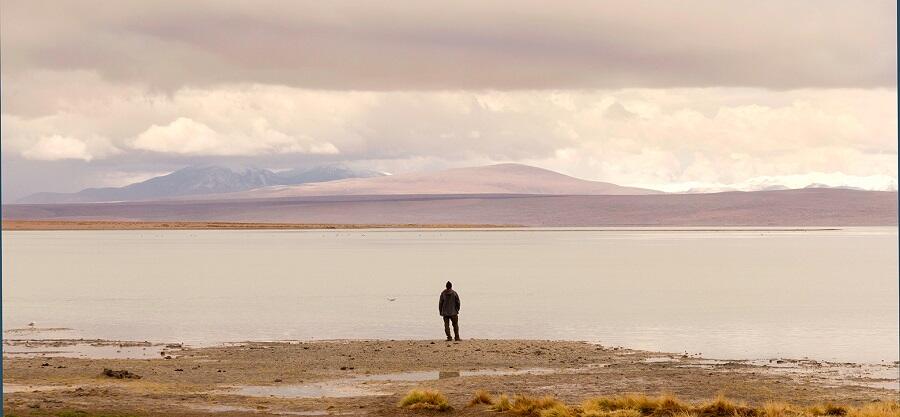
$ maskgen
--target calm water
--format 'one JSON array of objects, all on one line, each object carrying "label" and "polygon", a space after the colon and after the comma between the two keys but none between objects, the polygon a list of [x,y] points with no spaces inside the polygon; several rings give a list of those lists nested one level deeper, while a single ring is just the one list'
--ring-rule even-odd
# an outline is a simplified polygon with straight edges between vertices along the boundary
[{"label": "calm water", "polygon": [[461,324],[463,338],[525,338],[585,340],[642,349],[698,353],[708,357],[745,359],[783,357],[852,361],[898,360],[898,228],[858,228],[833,231],[508,230],[504,231],[140,231],[3,232],[3,327],[10,330],[34,321],[38,327],[70,327],[67,336],[204,344],[248,340],[359,338],[443,338],[442,322],[437,314],[437,297],[445,281],[452,280],[462,299]]}]

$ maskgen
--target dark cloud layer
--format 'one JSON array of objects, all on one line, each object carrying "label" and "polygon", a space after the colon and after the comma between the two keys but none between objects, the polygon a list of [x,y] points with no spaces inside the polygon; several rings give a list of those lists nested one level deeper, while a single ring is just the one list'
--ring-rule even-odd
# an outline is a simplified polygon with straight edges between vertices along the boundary
[{"label": "dark cloud layer", "polygon": [[334,162],[397,173],[501,162],[524,162],[584,178],[672,191],[721,188],[756,189],[773,185],[804,186],[811,183],[879,189],[897,189],[896,4],[885,0],[850,1],[650,0],[462,2],[447,3],[401,0],[384,2],[192,0],[188,1],[0,0],[0,162],[3,201],[38,191],[74,191],[83,187],[121,185],[197,163],[287,168]]},{"label": "dark cloud layer", "polygon": [[139,83],[162,89],[240,82],[281,84],[304,88],[380,90],[593,88],[746,86],[779,89],[815,87],[892,87],[896,85],[896,5],[890,1],[691,1],[479,2],[447,3],[408,1],[376,2],[172,1],[136,2],[100,1],[37,2],[4,0],[0,17],[3,74],[8,76],[35,70],[90,70],[110,80]]}]

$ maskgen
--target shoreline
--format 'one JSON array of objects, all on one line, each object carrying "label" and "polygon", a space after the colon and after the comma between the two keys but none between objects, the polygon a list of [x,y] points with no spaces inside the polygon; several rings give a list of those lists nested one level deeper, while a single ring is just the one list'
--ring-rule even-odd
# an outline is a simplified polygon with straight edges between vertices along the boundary
[{"label": "shoreline", "polygon": [[[110,339],[99,337],[70,336],[66,337],[46,337],[47,333],[73,331],[74,329],[66,327],[45,328],[41,327],[18,327],[3,330],[3,355],[12,354],[18,355],[27,353],[23,351],[9,351],[9,347],[33,346],[83,346],[85,351],[97,347],[115,346],[121,348],[157,346],[176,346],[188,349],[211,349],[237,347],[244,345],[261,344],[285,344],[321,343],[344,344],[393,342],[397,343],[431,341],[442,342],[442,339],[400,338],[393,339],[379,338],[280,339],[251,339],[224,341],[204,341],[177,339],[179,341],[123,339]],[[558,343],[563,344],[569,343],[584,344],[608,349],[647,353],[648,354],[699,359],[723,362],[743,363],[773,361],[796,362],[817,362],[822,364],[855,366],[860,365],[878,365],[897,366],[900,373],[900,357],[864,360],[844,358],[827,358],[804,355],[792,356],[777,355],[761,357],[713,356],[682,350],[677,351],[651,350],[611,344],[598,340],[570,339],[488,339],[476,338],[462,340],[483,341]],[[126,359],[138,359],[126,355],[118,355]],[[28,337],[32,334],[43,334],[43,337]],[[111,359],[102,357],[90,357],[94,359]],[[78,357],[62,355],[64,357]]]},{"label": "shoreline", "polygon": [[397,408],[396,404],[409,389],[427,388],[443,391],[456,409],[448,416],[489,416],[498,414],[463,406],[475,390],[535,396],[552,395],[573,405],[591,396],[631,393],[654,395],[669,393],[688,401],[706,401],[720,394],[741,402],[759,405],[772,401],[811,404],[827,402],[858,404],[895,399],[900,389],[897,363],[880,365],[841,364],[809,360],[727,361],[669,353],[642,351],[583,342],[527,340],[495,340],[473,339],[457,343],[440,340],[358,340],[247,342],[199,348],[163,343],[107,341],[87,341],[92,345],[109,353],[129,349],[143,353],[139,358],[79,358],[54,356],[66,341],[54,341],[43,347],[34,339],[34,349],[45,349],[46,355],[9,355],[12,339],[4,341],[4,387],[14,392],[7,394],[4,409],[7,413],[57,415],[64,410],[83,410],[94,413],[180,416],[229,412],[238,415],[276,415],[293,414],[416,415]]},{"label": "shoreline", "polygon": [[344,230],[367,229],[465,229],[522,227],[515,225],[475,224],[342,224],[280,223],[246,222],[162,221],[126,221],[104,220],[2,220],[2,231],[58,231],[81,230]]},{"label": "shoreline", "polygon": [[807,226],[795,227],[773,226],[725,226],[721,227],[699,226],[660,226],[656,225],[640,226],[588,226],[554,227],[530,226],[510,224],[426,224],[404,223],[399,224],[337,223],[279,223],[257,222],[179,221],[131,221],[103,220],[2,220],[2,231],[68,231],[91,230],[343,230],[388,229],[435,229],[439,230],[520,231],[538,232],[543,231],[639,232],[643,231],[666,232],[808,232],[837,231],[859,228],[896,228],[896,225],[873,226]]},{"label": "shoreline", "polygon": [[[265,339],[213,342],[185,342],[115,339],[109,339],[93,337],[69,337],[55,338],[49,337],[33,338],[25,337],[32,332],[70,331],[74,329],[68,328],[13,328],[3,330],[3,355],[23,355],[43,352],[37,351],[10,351],[9,347],[24,346],[83,347],[83,349],[64,352],[70,354],[57,356],[67,358],[112,359],[112,357],[92,356],[89,352],[81,356],[72,356],[71,353],[91,350],[92,348],[113,346],[120,349],[163,346],[196,350],[240,347],[247,345],[268,345],[325,344],[359,344],[392,342],[396,343],[421,342],[444,342],[443,339],[426,339],[404,338],[394,339],[342,338],[320,339]],[[716,357],[685,351],[648,350],[616,345],[606,345],[599,341],[559,339],[495,339],[473,338],[461,341],[490,342],[510,342],[560,344],[583,344],[618,351],[640,352],[652,355],[698,359],[710,361],[737,363],[755,363],[779,361],[797,363],[816,363],[837,366],[861,366],[865,365],[886,366],[897,366],[900,373],[900,359],[858,360],[826,359],[806,356],[798,357],[779,356],[742,358],[738,357]],[[125,359],[139,359],[139,355],[132,357],[126,354],[119,356]]]}]

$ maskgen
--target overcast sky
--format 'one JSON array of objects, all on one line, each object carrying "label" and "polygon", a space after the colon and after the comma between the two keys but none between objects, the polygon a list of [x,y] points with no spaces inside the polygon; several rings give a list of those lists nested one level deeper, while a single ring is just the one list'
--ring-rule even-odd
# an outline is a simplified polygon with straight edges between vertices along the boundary
[{"label": "overcast sky", "polygon": [[1,0],[0,5],[0,105],[2,112],[2,197],[8,201],[36,191],[74,191],[87,186],[120,185],[194,164],[245,165],[277,169],[335,162],[396,173],[512,161],[540,166],[583,178],[669,190],[730,186],[746,189],[778,183],[800,187],[813,183],[894,190],[897,185],[897,120],[896,7],[893,1],[736,1],[434,2],[307,2],[259,1],[45,2]]}]

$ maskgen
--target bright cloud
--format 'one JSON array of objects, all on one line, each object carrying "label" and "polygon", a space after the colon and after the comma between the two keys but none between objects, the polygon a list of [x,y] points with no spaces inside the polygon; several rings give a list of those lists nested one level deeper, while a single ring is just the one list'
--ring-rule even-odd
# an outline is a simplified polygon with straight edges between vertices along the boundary
[{"label": "bright cloud", "polygon": [[[4,115],[4,123],[11,120],[13,141],[3,147],[30,159],[51,158],[45,137],[78,138],[89,132],[109,139],[111,147],[124,153],[106,152],[59,138],[60,154],[84,160],[122,157],[144,151],[142,158],[177,167],[185,157],[241,158],[255,165],[276,168],[296,166],[291,157],[362,163],[389,172],[510,161],[526,162],[589,179],[670,190],[709,187],[744,187],[760,178],[803,178],[799,183],[829,183],[816,175],[833,175],[835,184],[884,190],[897,175],[897,92],[889,89],[828,89],[779,91],[739,88],[671,89],[390,92],[324,91],[254,84],[227,85],[209,89],[184,89],[168,94],[101,83],[92,97],[61,89],[44,108],[52,113],[33,117]],[[44,94],[36,87],[35,98]]]},{"label": "bright cloud", "polygon": [[34,144],[28,148],[23,150],[22,154],[25,158],[37,160],[47,160],[78,159],[86,161],[90,161],[93,157],[88,151],[85,143],[75,138],[66,136],[52,135],[52,136],[39,138]]},{"label": "bright cloud", "polygon": [[230,151],[216,132],[205,125],[194,121],[188,118],[181,117],[169,124],[164,126],[153,125],[137,137],[133,144],[133,148],[161,152],[167,152],[183,154],[204,153],[219,154]]},{"label": "bright cloud", "polygon": [[329,154],[340,153],[335,146],[326,142],[318,143],[308,136],[292,137],[271,128],[265,119],[253,119],[250,124],[250,133],[244,134],[239,132],[231,135],[222,135],[204,124],[185,117],[180,117],[170,124],[163,126],[154,125],[138,135],[131,145],[134,149],[166,153],[194,155],[241,156],[268,154],[294,153]]}]

